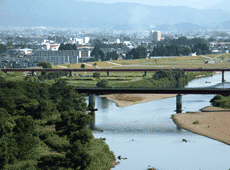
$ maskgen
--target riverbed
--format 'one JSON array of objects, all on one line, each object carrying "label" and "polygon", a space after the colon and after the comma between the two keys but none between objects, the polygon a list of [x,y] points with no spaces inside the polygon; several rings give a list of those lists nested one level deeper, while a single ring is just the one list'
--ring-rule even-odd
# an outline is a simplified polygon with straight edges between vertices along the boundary
[{"label": "riverbed", "polygon": [[[96,96],[95,98],[97,111],[96,114],[96,127],[99,128],[104,129],[104,132],[93,131],[93,135],[97,138],[101,137],[106,138],[106,142],[117,157],[120,155],[128,159],[124,160],[119,160],[120,164],[116,165],[115,170],[145,170],[149,167],[153,167],[159,170],[224,170],[230,168],[230,163],[228,158],[230,157],[229,146],[218,141],[202,136],[193,133],[182,129],[178,129],[171,119],[171,115],[175,114],[176,106],[176,97],[146,102],[148,103],[141,103],[126,107],[117,107],[115,103],[104,98]],[[195,112],[207,106],[211,106],[209,101],[216,95],[184,95],[182,98],[182,109],[184,113],[190,111]],[[210,77],[197,79],[189,83],[187,87],[201,87],[214,85],[221,82],[221,74]],[[229,82],[230,80],[230,74],[225,71],[225,80]],[[183,142],[182,139],[185,139],[189,142]]]}]

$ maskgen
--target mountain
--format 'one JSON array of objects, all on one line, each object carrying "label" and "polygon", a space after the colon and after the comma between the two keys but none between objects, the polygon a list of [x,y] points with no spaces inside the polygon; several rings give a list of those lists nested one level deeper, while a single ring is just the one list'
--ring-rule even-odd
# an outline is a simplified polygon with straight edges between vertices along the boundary
[{"label": "mountain", "polygon": [[191,31],[206,30],[208,29],[205,27],[190,23],[180,22],[182,23],[179,23],[171,25],[165,24],[154,27],[153,30],[168,31],[179,31],[184,32]]},{"label": "mountain", "polygon": [[[181,6],[153,6],[134,3],[115,3],[111,4],[92,2],[86,2],[74,0],[38,0],[10,0],[12,1],[5,0],[1,0],[0,7],[0,27],[32,27],[37,26],[54,27],[77,28],[94,28],[107,29],[122,30],[126,29],[131,30],[147,30],[151,29],[152,25],[156,26],[167,25],[174,25],[172,29],[191,29],[187,23],[193,24],[191,28],[197,29],[200,27],[207,25],[215,25],[228,21],[230,12],[225,11],[218,9],[208,9],[202,10]],[[184,23],[181,28],[181,23]]]}]

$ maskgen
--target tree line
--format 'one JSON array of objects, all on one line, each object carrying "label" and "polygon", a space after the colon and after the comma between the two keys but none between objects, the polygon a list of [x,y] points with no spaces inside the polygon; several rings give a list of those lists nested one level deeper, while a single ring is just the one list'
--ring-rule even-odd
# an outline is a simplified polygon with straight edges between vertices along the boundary
[{"label": "tree line", "polygon": [[211,52],[208,47],[207,44],[203,43],[199,43],[192,46],[182,47],[174,45],[164,46],[159,46],[159,45],[153,48],[153,50],[150,55],[153,56],[173,56],[186,55],[190,55],[188,54],[197,52],[195,53],[198,55],[210,54]]},{"label": "tree line", "polygon": [[66,43],[68,44],[61,43],[61,45],[60,45],[58,50],[77,50],[77,46],[74,44]]}]

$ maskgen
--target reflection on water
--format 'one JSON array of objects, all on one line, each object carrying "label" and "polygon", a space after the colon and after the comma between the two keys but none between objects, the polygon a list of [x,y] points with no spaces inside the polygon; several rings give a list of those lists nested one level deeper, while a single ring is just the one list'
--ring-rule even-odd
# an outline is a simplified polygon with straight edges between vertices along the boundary
[{"label": "reflection on water", "polygon": [[[176,126],[172,120],[170,115],[175,114],[176,106],[176,99],[175,97],[138,104],[122,108],[123,107],[117,107],[115,103],[106,99],[106,98],[95,97],[97,111],[96,112],[96,127],[104,130],[104,132],[93,131],[93,135],[97,138],[101,137],[106,138],[106,142],[117,157],[120,155],[129,158],[122,162],[113,169],[122,170],[134,169],[141,170],[146,170],[149,164],[158,170],[205,170],[228,169],[230,168],[230,163],[228,159],[230,157],[229,146],[222,143],[187,131]],[[183,112],[196,112],[200,109],[210,105],[210,100],[216,95],[200,95],[182,95],[182,108]],[[198,79],[188,83],[188,87],[204,87],[216,85],[221,82],[221,74],[211,77]],[[229,87],[229,73],[225,72],[225,78],[226,82],[223,84],[219,84],[218,87]],[[185,139],[189,142],[183,142],[182,139]],[[205,81],[212,82],[210,83],[205,83]]]}]

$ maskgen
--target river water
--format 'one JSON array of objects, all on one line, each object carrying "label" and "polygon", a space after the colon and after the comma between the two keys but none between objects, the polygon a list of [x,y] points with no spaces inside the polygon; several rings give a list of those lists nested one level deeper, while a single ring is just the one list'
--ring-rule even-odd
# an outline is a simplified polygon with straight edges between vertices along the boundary
[{"label": "river water", "polygon": [[[176,97],[175,97],[142,103],[126,107],[117,107],[115,103],[104,98],[96,96],[95,98],[97,111],[96,112],[96,128],[104,129],[104,132],[93,131],[94,138],[106,138],[106,142],[117,157],[120,155],[129,159],[121,160],[116,159],[121,162],[113,170],[145,170],[149,167],[153,167],[159,170],[223,170],[230,169],[230,147],[227,145],[218,141],[207,138],[182,129],[178,129],[171,119],[171,115],[175,114],[176,106]],[[182,98],[182,112],[196,111],[207,106],[211,106],[210,100],[216,95],[184,95]],[[202,87],[214,85],[221,82],[221,74],[218,74],[211,77],[203,78],[191,81],[187,87]],[[230,83],[230,72],[225,72],[225,80]],[[188,142],[182,142],[182,139],[186,139]],[[212,83],[205,83],[206,81]],[[224,86],[228,85],[226,82]]]}]

